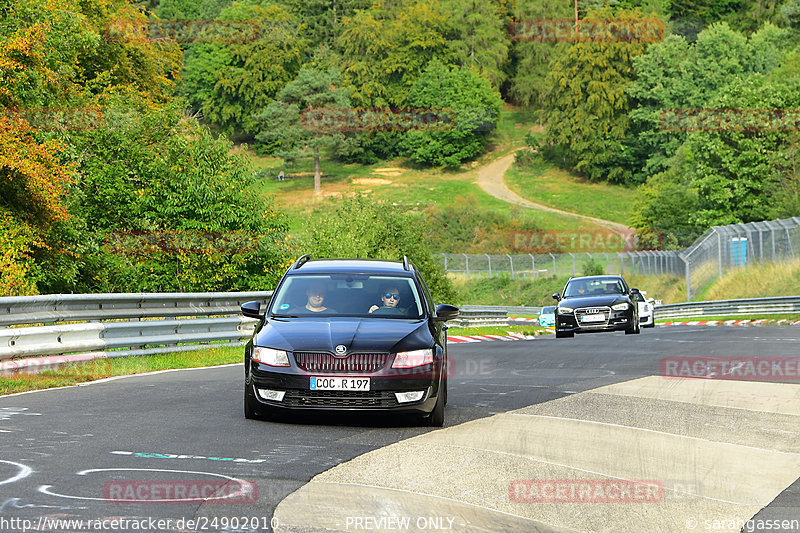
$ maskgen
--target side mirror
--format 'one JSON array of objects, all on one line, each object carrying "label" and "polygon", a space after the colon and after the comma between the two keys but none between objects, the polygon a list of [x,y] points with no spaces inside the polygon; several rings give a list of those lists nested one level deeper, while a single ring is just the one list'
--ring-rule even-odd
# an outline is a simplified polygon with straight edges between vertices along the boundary
[{"label": "side mirror", "polygon": [[436,316],[432,319],[437,322],[443,322],[459,317],[459,310],[457,307],[447,304],[439,304],[436,309]]},{"label": "side mirror", "polygon": [[263,319],[266,314],[260,313],[260,302],[256,301],[250,301],[241,305],[241,311],[244,316],[257,319]]},{"label": "side mirror", "polygon": [[559,295],[560,297],[559,293],[554,293],[552,296],[553,299],[557,301],[559,300]]}]

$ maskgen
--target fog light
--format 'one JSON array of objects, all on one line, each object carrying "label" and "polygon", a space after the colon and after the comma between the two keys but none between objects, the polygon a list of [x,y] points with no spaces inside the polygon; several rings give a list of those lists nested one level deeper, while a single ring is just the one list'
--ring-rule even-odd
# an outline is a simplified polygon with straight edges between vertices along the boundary
[{"label": "fog light", "polygon": [[263,400],[275,401],[281,402],[283,399],[286,391],[281,391],[265,389],[259,389],[258,391]]},{"label": "fog light", "polygon": [[411,392],[394,393],[399,404],[400,403],[405,403],[418,401],[422,398],[426,391],[413,391]]}]

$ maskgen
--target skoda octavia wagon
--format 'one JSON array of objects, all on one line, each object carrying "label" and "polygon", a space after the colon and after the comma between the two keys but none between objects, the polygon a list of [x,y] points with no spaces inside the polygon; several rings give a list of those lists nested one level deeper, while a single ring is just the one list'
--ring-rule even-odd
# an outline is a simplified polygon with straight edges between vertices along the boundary
[{"label": "skoda octavia wagon", "polygon": [[245,316],[260,319],[253,336],[245,348],[244,415],[248,418],[267,417],[277,413],[303,410],[328,411],[359,411],[414,414],[427,425],[443,426],[447,396],[447,348],[444,322],[458,316],[458,308],[444,304],[435,307],[429,290],[418,270],[405,258],[402,262],[356,259],[311,260],[307,255],[297,260],[281,279],[266,309],[261,310],[258,302],[247,302],[240,307]]}]

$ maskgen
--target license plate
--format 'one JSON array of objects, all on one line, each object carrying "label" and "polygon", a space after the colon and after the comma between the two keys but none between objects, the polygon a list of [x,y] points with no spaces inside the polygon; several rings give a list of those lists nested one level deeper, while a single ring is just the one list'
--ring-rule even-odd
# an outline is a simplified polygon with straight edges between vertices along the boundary
[{"label": "license plate", "polygon": [[370,391],[370,378],[336,377],[310,377],[310,390],[331,390],[354,391]]},{"label": "license plate", "polygon": [[581,317],[581,321],[584,322],[604,322],[606,317],[602,314],[592,314],[590,315],[585,315]]}]

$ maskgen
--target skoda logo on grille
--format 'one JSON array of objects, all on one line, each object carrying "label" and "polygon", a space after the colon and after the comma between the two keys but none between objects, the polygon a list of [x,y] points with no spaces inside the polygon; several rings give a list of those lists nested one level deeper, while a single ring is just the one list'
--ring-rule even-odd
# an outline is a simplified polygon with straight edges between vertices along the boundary
[{"label": "skoda logo on grille", "polygon": [[346,346],[342,345],[337,345],[335,348],[335,354],[338,356],[343,356],[346,354],[347,350]]}]

